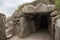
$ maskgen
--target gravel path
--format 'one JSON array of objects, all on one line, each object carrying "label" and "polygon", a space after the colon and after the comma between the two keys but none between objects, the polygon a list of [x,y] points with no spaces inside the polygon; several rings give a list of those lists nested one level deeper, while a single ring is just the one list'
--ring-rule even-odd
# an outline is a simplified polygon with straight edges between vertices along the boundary
[{"label": "gravel path", "polygon": [[15,36],[12,38],[8,40],[51,40],[51,37],[50,37],[48,32],[44,31],[40,31],[40,32],[32,34],[32,35],[26,38],[24,38],[22,39],[16,36]]}]

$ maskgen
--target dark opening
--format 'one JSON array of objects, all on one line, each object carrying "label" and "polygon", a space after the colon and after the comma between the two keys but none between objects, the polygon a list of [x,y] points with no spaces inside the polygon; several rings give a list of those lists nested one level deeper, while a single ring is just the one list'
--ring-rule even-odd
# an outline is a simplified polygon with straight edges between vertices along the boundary
[{"label": "dark opening", "polygon": [[[45,38],[45,40],[48,40],[46,39],[51,40],[52,40],[49,28],[50,28],[50,22],[49,24],[50,20],[49,17],[50,19],[50,14],[46,13],[48,14],[43,15],[45,14],[41,15],[34,15],[34,19],[33,17],[35,23],[36,33],[37,33],[41,34],[40,38],[41,36],[41,39]],[[48,39],[47,37],[48,35]]]},{"label": "dark opening", "polygon": [[[50,17],[50,12],[46,13],[36,13],[32,14],[34,13],[29,14],[29,15],[32,19],[33,20],[35,25],[34,29],[36,29],[33,31],[37,33],[32,33],[39,36],[38,37],[42,39],[43,40],[50,40],[51,38],[50,32],[49,31],[51,30],[48,30],[50,25],[49,26],[50,22],[49,24],[50,20],[49,19]],[[35,31],[35,30],[36,30],[37,31]]]},{"label": "dark opening", "polygon": [[45,15],[34,15],[33,19],[35,24],[36,32],[40,31],[41,30],[47,30],[48,32],[49,22],[48,24],[49,20],[49,17],[51,17],[47,14]]},{"label": "dark opening", "polygon": [[[49,26],[50,22],[49,24],[50,20],[49,21],[50,16],[50,13],[52,12],[46,12],[48,13],[43,12],[41,13],[37,12],[39,13],[29,13],[29,16],[27,13],[26,16],[28,15],[31,19],[33,22],[34,20],[34,25],[35,25],[34,29],[34,33],[33,33],[35,37],[36,34],[36,37],[34,38],[38,37],[42,40],[51,40],[52,39],[50,34],[50,30],[48,30],[50,25]],[[33,30],[32,29],[32,31],[33,31]],[[35,32],[35,30],[36,30],[36,31]]]},{"label": "dark opening", "polygon": [[40,29],[48,30],[48,15],[45,15],[41,16],[41,22],[39,30]]}]

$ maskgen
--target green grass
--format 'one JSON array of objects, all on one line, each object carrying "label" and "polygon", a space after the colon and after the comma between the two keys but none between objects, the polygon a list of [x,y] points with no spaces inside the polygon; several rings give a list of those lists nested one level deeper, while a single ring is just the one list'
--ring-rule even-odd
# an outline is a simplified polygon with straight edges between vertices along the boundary
[{"label": "green grass", "polygon": [[60,0],[55,0],[55,4],[58,11],[59,10],[60,12]]}]

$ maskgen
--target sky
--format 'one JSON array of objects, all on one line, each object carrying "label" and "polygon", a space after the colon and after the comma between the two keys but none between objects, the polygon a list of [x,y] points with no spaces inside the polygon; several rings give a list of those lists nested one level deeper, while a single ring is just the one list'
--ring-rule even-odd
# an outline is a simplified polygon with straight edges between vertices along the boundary
[{"label": "sky", "polygon": [[6,15],[7,17],[12,15],[14,12],[18,7],[19,6],[25,3],[28,3],[33,1],[35,0],[0,0],[0,13],[2,13]]}]

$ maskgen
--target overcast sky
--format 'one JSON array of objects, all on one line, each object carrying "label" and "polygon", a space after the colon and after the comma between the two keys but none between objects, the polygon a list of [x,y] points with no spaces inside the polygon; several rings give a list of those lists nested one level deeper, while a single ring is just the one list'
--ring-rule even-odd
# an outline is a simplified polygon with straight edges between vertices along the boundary
[{"label": "overcast sky", "polygon": [[7,16],[11,16],[13,13],[18,7],[20,5],[24,3],[31,2],[35,0],[0,0],[0,12],[5,14]]}]

